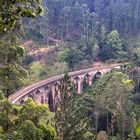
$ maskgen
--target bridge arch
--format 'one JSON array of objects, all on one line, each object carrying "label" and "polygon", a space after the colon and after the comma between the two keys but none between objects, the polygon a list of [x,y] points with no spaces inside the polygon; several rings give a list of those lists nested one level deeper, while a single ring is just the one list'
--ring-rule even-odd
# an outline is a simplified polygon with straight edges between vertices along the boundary
[{"label": "bridge arch", "polygon": [[103,76],[103,73],[101,71],[97,71],[97,73],[96,71],[93,77],[92,82],[93,83],[98,79]]},{"label": "bridge arch", "polygon": [[54,111],[54,104],[53,95],[51,91],[49,94],[48,92],[48,103],[49,109],[50,111]]},{"label": "bridge arch", "polygon": [[[60,91],[59,87],[60,85],[60,81],[56,81],[55,83],[54,81],[53,87],[54,93],[53,98],[54,96],[54,106],[59,102],[61,97],[60,96]],[[55,110],[55,107],[54,108]]]},{"label": "bridge arch", "polygon": [[83,89],[85,89],[89,86],[92,85],[92,75],[88,73],[86,73],[83,78]]},{"label": "bridge arch", "polygon": [[53,86],[57,86],[60,85],[60,81],[57,81],[53,83]]},{"label": "bridge arch", "polygon": [[23,100],[22,98],[19,103],[21,105],[23,105],[25,102],[24,98]]},{"label": "bridge arch", "polygon": [[[52,89],[50,85],[46,85],[44,88],[44,98],[47,99],[48,98],[48,94],[53,91],[52,90]],[[46,101],[46,103],[47,103],[47,102]]]},{"label": "bridge arch", "polygon": [[48,104],[49,110],[52,111],[53,111],[53,98],[52,87],[50,85],[46,85],[44,89],[44,94],[42,96],[42,102],[43,100],[44,104]]},{"label": "bridge arch", "polygon": [[41,95],[41,90],[37,89],[35,92],[35,94],[39,95],[40,93]]},{"label": "bridge arch", "polygon": [[28,96],[28,98],[31,98],[34,102],[35,100],[35,99],[34,95],[30,93]]},{"label": "bridge arch", "polygon": [[82,75],[78,75],[74,77],[74,87],[78,94],[80,94],[82,92],[83,88],[83,76]]}]

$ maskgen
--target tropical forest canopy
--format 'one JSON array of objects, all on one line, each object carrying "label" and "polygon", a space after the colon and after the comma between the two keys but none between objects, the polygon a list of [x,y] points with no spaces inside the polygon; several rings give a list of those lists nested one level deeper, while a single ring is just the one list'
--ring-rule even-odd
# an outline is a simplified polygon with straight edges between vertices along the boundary
[{"label": "tropical forest canopy", "polygon": [[[140,0],[41,0],[0,0],[0,139],[3,140],[140,140]],[[16,105],[11,103],[7,98],[17,90],[38,81],[52,76],[77,70],[92,67],[110,66],[112,64],[121,64],[120,69],[114,69],[110,72],[102,76],[95,75],[92,80],[93,86],[87,85],[87,78],[83,79],[83,93],[79,95],[68,74],[61,78],[59,88],[60,96],[55,106],[54,112],[51,112],[48,104],[37,105],[32,97],[28,98],[22,105]]]},{"label": "tropical forest canopy", "polygon": [[[25,59],[24,63],[30,64],[34,61],[45,61],[45,63],[48,67],[47,71],[48,75],[54,75],[57,73],[63,73],[61,66],[66,71],[69,69],[74,70],[92,66],[90,64],[100,60],[103,61],[124,61],[137,60],[133,63],[139,64],[139,33],[140,24],[139,21],[140,2],[137,0],[72,0],[43,0],[42,4],[44,8],[44,14],[42,17],[38,17],[35,21],[30,22],[27,20],[25,20],[25,26],[26,36],[24,39],[29,42],[23,43],[31,52],[31,47],[36,48],[41,47],[38,50],[39,53],[29,53]],[[50,71],[52,64],[55,65],[52,72]],[[48,45],[48,50],[45,51],[44,47],[46,48]]]}]

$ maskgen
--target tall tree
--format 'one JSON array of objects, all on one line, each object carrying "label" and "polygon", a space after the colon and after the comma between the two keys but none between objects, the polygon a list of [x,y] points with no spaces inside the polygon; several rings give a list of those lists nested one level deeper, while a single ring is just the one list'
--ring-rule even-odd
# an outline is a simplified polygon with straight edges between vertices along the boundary
[{"label": "tall tree", "polygon": [[[89,128],[89,121],[87,116],[87,112],[85,106],[84,100],[83,100],[77,96],[76,96],[70,79],[68,75],[65,75],[61,81],[60,82],[60,88],[59,86],[60,94],[60,99],[57,104],[56,107],[56,111],[55,118],[56,128],[57,134],[59,138],[57,139],[66,140],[80,140],[78,139],[84,140],[84,135],[87,131]],[[82,109],[82,113],[81,111]]]},{"label": "tall tree", "polygon": [[65,75],[60,82],[59,88],[60,92],[60,96],[58,101],[56,105],[56,111],[55,118],[56,124],[56,128],[58,136],[61,140],[65,140],[67,136],[66,136],[65,132],[66,134],[67,120],[68,115],[67,112],[68,108],[74,95],[74,93],[71,81],[69,76],[67,75]]},{"label": "tall tree", "polygon": [[1,88],[3,91],[6,97],[8,97],[13,91],[21,86],[22,82],[21,77],[25,77],[26,73],[24,69],[20,66],[20,61],[24,54],[24,50],[21,46],[20,48],[19,42],[17,38],[20,34],[22,22],[23,18],[34,18],[38,15],[42,15],[43,13],[43,9],[39,0],[30,1],[28,0],[13,0],[15,1],[7,0],[0,0],[0,48],[0,56],[1,54],[0,63],[1,64],[0,71],[0,76]]},{"label": "tall tree", "polygon": [[104,46],[101,46],[100,54],[100,58],[104,60],[109,59],[115,59],[119,57],[119,51],[123,50],[122,49],[122,42],[120,38],[119,34],[117,30],[114,30],[110,32],[107,36],[107,38],[105,42],[103,43],[105,43]]},{"label": "tall tree", "polygon": [[121,50],[122,48],[122,43],[120,39],[119,34],[117,30],[114,30],[108,34],[107,39],[107,47],[111,47],[113,49],[117,50]]}]

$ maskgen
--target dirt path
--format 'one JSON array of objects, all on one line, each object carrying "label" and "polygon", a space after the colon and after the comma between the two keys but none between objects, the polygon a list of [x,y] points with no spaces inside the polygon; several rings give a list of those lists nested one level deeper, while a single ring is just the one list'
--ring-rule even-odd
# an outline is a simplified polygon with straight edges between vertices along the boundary
[{"label": "dirt path", "polygon": [[54,50],[56,46],[58,46],[62,41],[57,39],[51,38],[53,37],[48,37],[48,39],[54,42],[54,45],[47,45],[43,47],[37,48],[32,48],[28,46],[33,45],[35,45],[32,43],[35,43],[31,40],[30,40],[24,43],[22,46],[23,47],[26,49],[27,49],[28,53],[28,55],[36,55],[40,53],[44,53],[45,51],[45,53],[49,51]]}]

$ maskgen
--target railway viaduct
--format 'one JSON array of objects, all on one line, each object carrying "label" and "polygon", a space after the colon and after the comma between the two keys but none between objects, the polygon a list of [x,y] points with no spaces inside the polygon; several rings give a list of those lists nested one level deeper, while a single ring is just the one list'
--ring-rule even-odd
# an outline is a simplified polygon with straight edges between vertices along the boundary
[{"label": "railway viaduct", "polygon": [[[61,75],[57,76],[43,80],[27,87],[21,89],[9,96],[9,99],[11,102],[19,105],[25,103],[23,102],[29,98],[29,97],[33,99],[37,104],[48,104],[49,108],[52,111],[54,109],[55,105],[59,98],[59,94],[60,94],[58,90],[59,80],[65,75]],[[89,86],[93,84],[93,80],[95,76],[98,77],[102,76],[107,73],[116,68],[120,68],[120,66],[119,64],[115,64],[117,65],[105,66],[99,67],[86,69],[75,71],[68,74],[70,77],[72,82],[76,88],[78,94],[82,94],[84,79],[86,82]]]}]

